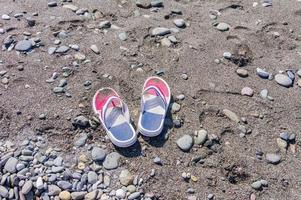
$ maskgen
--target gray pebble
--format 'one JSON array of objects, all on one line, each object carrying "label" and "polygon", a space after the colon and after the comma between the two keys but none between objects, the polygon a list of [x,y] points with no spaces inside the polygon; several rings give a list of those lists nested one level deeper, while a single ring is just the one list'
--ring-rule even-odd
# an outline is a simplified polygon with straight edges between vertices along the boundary
[{"label": "gray pebble", "polygon": [[67,46],[62,46],[58,47],[55,51],[55,53],[64,53],[68,52],[70,48]]},{"label": "gray pebble", "polygon": [[4,168],[7,172],[14,173],[16,172],[16,167],[18,163],[18,159],[17,159],[13,157],[9,158],[4,167]]},{"label": "gray pebble", "polygon": [[185,151],[189,151],[191,148],[193,144],[193,138],[189,135],[185,135],[181,137],[176,141],[177,146],[182,150]]},{"label": "gray pebble", "polygon": [[251,184],[251,187],[256,190],[257,190],[261,189],[262,185],[261,181],[259,180],[260,181],[256,181]]},{"label": "gray pebble", "polygon": [[290,140],[289,139],[289,134],[287,132],[284,132],[280,133],[280,138],[286,141]]},{"label": "gray pebble", "polygon": [[15,47],[15,50],[20,51],[24,51],[22,52],[26,51],[29,51],[32,47],[32,42],[28,40],[22,40],[18,42],[17,43]]},{"label": "gray pebble", "polygon": [[286,87],[290,87],[293,83],[293,81],[287,76],[283,74],[279,74],[275,75],[275,81],[280,85]]},{"label": "gray pebble", "polygon": [[114,152],[113,152],[109,154],[108,154],[105,159],[103,163],[103,167],[106,169],[111,170],[111,169],[115,169],[119,166],[119,162],[120,156],[118,153]]},{"label": "gray pebble", "polygon": [[272,164],[276,164],[280,163],[281,159],[281,155],[277,154],[270,153],[266,154],[266,158],[267,162]]},{"label": "gray pebble", "polygon": [[123,41],[127,40],[127,33],[126,32],[122,32],[118,34],[119,39]]},{"label": "gray pebble", "polygon": [[170,34],[170,29],[162,27],[156,27],[158,28],[154,28],[151,32],[151,35],[154,36],[163,36],[169,34]]},{"label": "gray pebble", "polygon": [[24,194],[28,194],[31,190],[33,186],[33,182],[31,181],[26,181],[22,187],[21,193],[22,192]]},{"label": "gray pebble", "polygon": [[223,31],[228,31],[230,27],[227,23],[220,22],[222,23],[219,23],[216,27],[218,30]]},{"label": "gray pebble", "polygon": [[133,193],[128,196],[128,200],[132,200],[137,199],[140,197],[141,193],[139,192],[135,192]]},{"label": "gray pebble", "polygon": [[57,94],[62,93],[66,92],[64,91],[66,90],[62,87],[55,87],[54,89],[53,87],[53,92]]},{"label": "gray pebble", "polygon": [[95,161],[103,161],[105,159],[107,152],[107,151],[103,149],[98,147],[94,147],[92,150],[91,154],[92,156],[92,160]]},{"label": "gray pebble", "polygon": [[9,196],[9,192],[4,186],[0,185],[0,197],[7,198]]},{"label": "gray pebble", "polygon": [[208,134],[206,130],[202,129],[198,131],[197,130],[197,134],[194,138],[194,140],[195,144],[200,145],[204,144],[207,139]]},{"label": "gray pebble", "polygon": [[186,26],[186,24],[184,20],[182,19],[176,19],[173,21],[176,26],[180,28],[185,28]]},{"label": "gray pebble", "polygon": [[70,189],[72,188],[72,184],[70,182],[66,181],[58,181],[57,183],[57,187],[58,185],[61,189],[65,190]]}]

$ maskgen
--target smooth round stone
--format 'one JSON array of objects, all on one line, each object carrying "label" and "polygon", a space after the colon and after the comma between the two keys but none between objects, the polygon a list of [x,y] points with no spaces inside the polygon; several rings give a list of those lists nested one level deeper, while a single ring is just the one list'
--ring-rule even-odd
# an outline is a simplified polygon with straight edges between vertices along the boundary
[{"label": "smooth round stone", "polygon": [[32,47],[32,42],[28,40],[22,40],[18,42],[17,43],[15,47],[15,50],[20,51],[27,51],[31,49]]},{"label": "smooth round stone", "polygon": [[276,164],[280,163],[281,159],[281,155],[277,154],[270,153],[266,154],[266,158],[267,162],[272,164]]},{"label": "smooth round stone", "polygon": [[70,200],[71,199],[71,195],[70,192],[66,191],[63,191],[59,193],[59,198],[62,200]]},{"label": "smooth round stone", "polygon": [[18,159],[17,159],[13,157],[9,158],[4,167],[4,168],[7,172],[14,173],[16,172],[16,167],[18,163]]},{"label": "smooth round stone", "polygon": [[63,87],[55,87],[53,90],[54,93],[64,93],[64,91],[65,91]]},{"label": "smooth round stone", "polygon": [[48,7],[56,7],[57,6],[57,2],[56,1],[52,1],[48,3]]},{"label": "smooth round stone", "polygon": [[162,165],[162,161],[160,157],[155,157],[153,160],[154,163],[160,165]]},{"label": "smooth round stone", "polygon": [[3,14],[2,17],[3,20],[10,20],[10,16],[6,14]]},{"label": "smooth round stone", "polygon": [[183,136],[176,141],[177,146],[182,150],[185,151],[189,151],[193,145],[193,138],[189,135],[185,135]]},{"label": "smooth round stone", "polygon": [[275,75],[275,81],[280,85],[286,87],[290,87],[293,83],[293,81],[287,76],[283,74],[279,74]]},{"label": "smooth round stone", "polygon": [[256,181],[251,184],[251,187],[256,190],[257,190],[261,189],[262,185],[261,181],[259,180],[260,181]]},{"label": "smooth round stone", "polygon": [[175,25],[179,28],[184,28],[186,25],[185,21],[182,19],[176,19],[173,21]]},{"label": "smooth round stone", "polygon": [[212,200],[214,197],[214,195],[212,194],[208,194],[207,198],[210,200]]},{"label": "smooth round stone", "polygon": [[253,96],[253,92],[254,93],[252,89],[249,87],[245,87],[241,90],[241,94],[245,96],[251,96],[249,97]]},{"label": "smooth round stone", "polygon": [[107,151],[103,149],[98,147],[94,147],[92,150],[91,154],[92,156],[92,160],[95,161],[103,161],[105,159],[107,152]]},{"label": "smooth round stone", "polygon": [[93,184],[97,182],[98,178],[98,176],[96,172],[92,171],[91,171],[89,172],[88,173],[88,183]]},{"label": "smooth round stone", "polygon": [[141,193],[139,192],[134,192],[136,193],[132,193],[132,194],[128,196],[128,200],[132,200],[140,198]]},{"label": "smooth round stone", "polygon": [[267,187],[268,185],[268,181],[267,181],[263,179],[261,180],[260,181],[262,185],[262,186]]},{"label": "smooth round stone", "polygon": [[204,144],[207,139],[208,135],[208,132],[204,129],[200,129],[202,130],[197,131],[197,136],[194,137],[194,140],[195,144],[200,145]]},{"label": "smooth round stone", "polygon": [[127,186],[131,184],[132,184],[134,178],[128,170],[122,170],[119,176],[119,180],[122,185]]},{"label": "smooth round stone", "polygon": [[257,75],[264,79],[268,79],[270,75],[270,73],[269,73],[264,70],[260,68],[257,68],[256,71]]},{"label": "smooth round stone", "polygon": [[219,23],[216,27],[218,30],[223,31],[228,31],[230,27],[227,23],[220,22],[222,23]]},{"label": "smooth round stone", "polygon": [[247,77],[248,75],[248,71],[244,69],[239,68],[239,69],[236,70],[236,73],[241,77]]},{"label": "smooth round stone", "polygon": [[294,73],[290,70],[288,70],[287,73],[288,77],[293,80],[295,79],[295,77]]},{"label": "smooth round stone", "polygon": [[116,189],[116,194],[115,194],[117,198],[124,199],[126,195],[126,192],[122,189],[118,189],[117,191]]},{"label": "smooth round stone", "polygon": [[162,27],[159,27],[155,28],[151,31],[151,35],[154,36],[162,36],[166,35],[170,33],[170,29]]},{"label": "smooth round stone", "polygon": [[66,46],[61,46],[54,51],[57,53],[67,53],[65,52],[69,51],[70,48]]},{"label": "smooth round stone", "polygon": [[289,138],[289,134],[287,132],[283,132],[281,133],[280,134],[280,138],[287,141]]},{"label": "smooth round stone", "polygon": [[63,8],[69,9],[73,11],[74,12],[76,12],[78,9],[78,7],[72,4],[65,4],[67,5],[63,5]]},{"label": "smooth round stone", "polygon": [[301,87],[301,80],[300,78],[297,82],[298,86]]},{"label": "smooth round stone", "polygon": [[105,159],[103,163],[103,167],[108,170],[116,169],[119,165],[119,162],[120,156],[117,152],[113,152],[109,154],[108,154]]}]

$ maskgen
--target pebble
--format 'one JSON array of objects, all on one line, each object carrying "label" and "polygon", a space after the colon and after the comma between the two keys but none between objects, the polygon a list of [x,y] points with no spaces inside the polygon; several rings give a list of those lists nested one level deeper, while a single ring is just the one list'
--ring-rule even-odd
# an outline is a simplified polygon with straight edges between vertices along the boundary
[{"label": "pebble", "polygon": [[214,197],[214,195],[212,194],[208,194],[207,198],[210,200],[212,200]]},{"label": "pebble", "polygon": [[126,192],[122,189],[117,189],[116,192],[116,194],[115,194],[117,198],[122,199],[124,199],[126,195]]},{"label": "pebble", "polygon": [[4,167],[4,168],[7,172],[14,173],[16,172],[16,167],[18,163],[18,159],[17,159],[13,157],[9,158]]},{"label": "pebble", "polygon": [[26,181],[22,187],[21,193],[22,192],[23,194],[27,194],[31,191],[33,184],[33,182],[31,181]]},{"label": "pebble", "polygon": [[184,20],[182,19],[176,19],[172,21],[174,22],[174,24],[179,28],[185,28],[186,26],[186,24]]},{"label": "pebble", "polygon": [[72,4],[67,4],[63,5],[63,8],[69,9],[73,11],[74,12],[76,12],[78,9],[78,7]]},{"label": "pebble", "polygon": [[200,145],[204,144],[207,139],[208,135],[208,132],[204,129],[202,129],[196,132],[196,136],[194,138],[194,143],[198,145]]},{"label": "pebble", "polygon": [[91,45],[90,47],[92,51],[96,54],[100,54],[100,52],[97,46],[95,45]]},{"label": "pebble", "polygon": [[127,40],[127,33],[126,32],[122,32],[118,34],[119,39],[123,41]]},{"label": "pebble", "polygon": [[226,116],[231,120],[237,123],[241,122],[240,121],[240,117],[239,119],[238,115],[231,111],[227,109],[224,109],[223,112],[225,116]]},{"label": "pebble", "polygon": [[109,154],[108,154],[105,159],[103,163],[103,167],[108,170],[116,169],[119,165],[119,163],[120,155],[118,154],[119,153],[113,152]]},{"label": "pebble", "polygon": [[74,125],[78,126],[79,127],[84,128],[88,126],[89,125],[89,121],[85,116],[81,115],[80,115],[74,118]]},{"label": "pebble", "polygon": [[286,141],[280,138],[277,138],[276,140],[277,144],[280,149],[285,151],[288,145]]},{"label": "pebble", "polygon": [[181,137],[176,141],[177,146],[182,150],[184,151],[188,151],[192,148],[193,144],[193,138],[189,135],[185,135]]},{"label": "pebble", "polygon": [[179,104],[175,102],[172,104],[171,110],[172,108],[172,113],[174,113],[179,112],[181,108],[180,104]]},{"label": "pebble", "polygon": [[280,133],[280,138],[286,141],[290,140],[289,139],[289,134],[287,132],[284,132]]},{"label": "pebble", "polygon": [[220,22],[222,23],[219,23],[216,27],[218,30],[223,31],[228,31],[230,27],[227,23]]},{"label": "pebble", "polygon": [[53,92],[58,94],[59,93],[64,93],[65,91],[63,87],[55,87],[54,89],[53,87]]},{"label": "pebble", "polygon": [[248,96],[252,97],[254,92],[253,91],[250,87],[244,87],[243,89],[242,87],[241,94],[244,96]]},{"label": "pebble", "polygon": [[75,55],[74,53],[74,58],[77,60],[81,62],[85,60],[86,58],[86,56],[84,54],[80,53],[76,53]]},{"label": "pebble", "polygon": [[119,180],[122,185],[127,186],[133,183],[134,178],[129,171],[125,169],[126,170],[122,170],[119,176]]},{"label": "pebble", "polygon": [[264,89],[260,92],[260,96],[265,99],[268,97],[268,90],[266,89]]},{"label": "pebble", "polygon": [[42,177],[38,177],[36,183],[35,187],[40,190],[44,188],[44,185]]},{"label": "pebble", "polygon": [[152,0],[151,2],[151,6],[154,7],[162,7],[163,5],[163,1],[161,0]]},{"label": "pebble", "polygon": [[0,185],[0,197],[7,198],[9,196],[9,192],[4,186]]},{"label": "pebble", "polygon": [[5,14],[3,14],[2,17],[3,20],[10,20],[11,19],[9,15]]},{"label": "pebble", "polygon": [[48,194],[51,196],[60,195],[58,194],[62,191],[61,190],[58,186],[54,185],[48,185]]},{"label": "pebble", "polygon": [[286,87],[290,87],[293,83],[292,79],[291,79],[287,76],[283,74],[278,74],[276,75],[275,76],[275,81],[280,85]]},{"label": "pebble", "polygon": [[98,27],[102,29],[110,28],[111,27],[111,23],[108,21],[103,21],[99,23]]},{"label": "pebble", "polygon": [[160,42],[162,46],[170,47],[172,45],[171,41],[167,38],[163,38],[163,40],[162,38]]},{"label": "pebble", "polygon": [[256,190],[258,190],[262,188],[262,184],[260,180],[258,181],[256,181],[251,184],[251,187]]},{"label": "pebble", "polygon": [[48,3],[48,7],[56,7],[57,6],[57,2],[56,1],[52,1]]},{"label": "pebble", "polygon": [[69,192],[65,190],[65,191],[60,192],[59,194],[59,198],[62,200],[70,200],[71,199],[71,195],[70,192]]},{"label": "pebble", "polygon": [[160,157],[158,157],[158,156],[154,158],[153,161],[154,163],[158,165],[162,165],[162,161]]},{"label": "pebble", "polygon": [[103,161],[105,159],[107,152],[107,151],[103,149],[98,147],[94,147],[92,150],[91,154],[92,156],[92,160],[97,162],[98,161]]},{"label": "pebble", "polygon": [[244,69],[239,68],[239,69],[236,70],[236,73],[241,77],[245,77],[243,78],[248,77],[248,71]]},{"label": "pebble", "polygon": [[28,40],[22,40],[18,42],[17,43],[15,47],[15,50],[20,51],[29,51],[32,47],[32,42]]},{"label": "pebble", "polygon": [[90,171],[89,173],[88,171],[88,182],[89,184],[93,184],[97,182],[98,178],[98,176],[94,171]]},{"label": "pebble", "polygon": [[229,52],[224,52],[223,55],[223,57],[227,59],[231,59],[232,58],[232,54]]},{"label": "pebble", "polygon": [[128,196],[128,200],[130,200],[139,199],[141,194],[140,192],[135,192],[133,193]]},{"label": "pebble", "polygon": [[62,46],[58,47],[55,51],[55,53],[64,53],[68,52],[70,48],[67,46]]},{"label": "pebble", "polygon": [[301,87],[301,80],[300,78],[297,82],[298,86]]},{"label": "pebble", "polygon": [[270,77],[270,73],[269,73],[264,70],[260,68],[257,68],[256,71],[257,75],[262,78],[264,79],[268,79]]},{"label": "pebble", "polygon": [[72,192],[71,195],[72,200],[80,200],[84,199],[84,198],[86,194],[86,192]]},{"label": "pebble", "polygon": [[171,33],[170,29],[162,27],[156,27],[158,28],[154,28],[151,32],[151,35],[154,36],[163,36]]},{"label": "pebble", "polygon": [[74,143],[74,146],[79,147],[80,147],[84,146],[88,138],[87,134],[83,134],[80,138],[76,139]]},{"label": "pebble", "polygon": [[266,154],[266,159],[268,163],[275,164],[276,164],[280,163],[281,159],[281,155],[277,154],[269,153]]}]

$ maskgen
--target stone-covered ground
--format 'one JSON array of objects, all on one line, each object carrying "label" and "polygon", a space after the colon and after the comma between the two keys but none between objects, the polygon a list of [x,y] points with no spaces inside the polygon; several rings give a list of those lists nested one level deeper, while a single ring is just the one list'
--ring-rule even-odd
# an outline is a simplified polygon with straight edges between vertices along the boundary
[{"label": "stone-covered ground", "polygon": [[[70,1],[0,0],[0,7],[0,164],[0,199],[146,199],[221,199],[301,200],[300,108],[301,64],[301,0],[256,0],[252,1],[244,0],[101,0]],[[163,77],[170,85],[173,97],[163,133],[155,138],[139,137],[139,141],[132,148],[120,149],[112,145],[91,109],[91,98],[100,87],[113,87],[129,106],[134,125],[137,124],[142,86],[146,78],[154,75]]]}]

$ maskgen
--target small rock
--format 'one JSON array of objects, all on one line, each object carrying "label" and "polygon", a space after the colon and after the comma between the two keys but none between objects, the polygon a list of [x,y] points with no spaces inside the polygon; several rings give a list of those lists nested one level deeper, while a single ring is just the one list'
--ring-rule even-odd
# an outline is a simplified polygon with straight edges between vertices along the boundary
[{"label": "small rock", "polygon": [[286,141],[280,138],[277,138],[276,140],[277,144],[281,150],[286,150],[286,149],[288,145]]},{"label": "small rock", "polygon": [[51,196],[60,195],[58,194],[62,191],[61,190],[58,186],[54,185],[48,185],[48,194]]},{"label": "small rock", "polygon": [[108,21],[103,21],[99,23],[98,27],[102,29],[110,28],[111,27],[111,23]]},{"label": "small rock", "polygon": [[81,115],[74,118],[74,125],[76,126],[80,126],[78,127],[84,128],[88,126],[89,125],[89,121],[85,116]]},{"label": "small rock", "polygon": [[179,28],[185,28],[186,26],[186,24],[184,20],[182,19],[176,19],[173,21],[175,25]]},{"label": "small rock", "polygon": [[160,157],[155,157],[153,160],[154,163],[160,165],[162,165],[162,161]]},{"label": "small rock", "polygon": [[254,93],[252,89],[249,87],[245,87],[241,90],[241,94],[245,96],[251,96],[249,97],[253,96],[253,92]]},{"label": "small rock", "polygon": [[23,194],[27,194],[31,191],[33,184],[33,182],[31,181],[26,181],[22,187],[21,193],[22,192]]},{"label": "small rock", "polygon": [[224,52],[223,55],[223,57],[227,59],[231,59],[232,58],[232,54],[229,52]]},{"label": "small rock", "polygon": [[55,51],[55,53],[60,53],[60,54],[68,52],[70,48],[66,46],[62,46],[58,47]]},{"label": "small rock", "polygon": [[72,192],[71,195],[72,200],[80,200],[84,199],[84,198],[86,194],[86,192]]},{"label": "small rock", "polygon": [[92,184],[96,183],[98,179],[98,175],[93,171],[89,171],[91,172],[88,172],[88,183]]},{"label": "small rock", "polygon": [[16,167],[18,163],[18,159],[17,159],[13,157],[9,158],[4,167],[4,168],[7,172],[14,173],[16,172]]},{"label": "small rock", "polygon": [[2,17],[3,20],[10,20],[11,19],[9,15],[5,14],[3,14]]},{"label": "small rock", "polygon": [[38,177],[36,183],[36,188],[40,190],[44,188],[44,185],[42,177]]},{"label": "small rock", "polygon": [[286,141],[290,140],[289,139],[289,134],[287,132],[284,132],[280,133],[280,138]]},{"label": "small rock", "polygon": [[74,141],[74,146],[79,147],[81,147],[85,145],[86,141],[88,138],[87,134],[83,134],[80,138],[76,139],[75,143]]},{"label": "small rock", "polygon": [[193,138],[189,135],[185,135],[181,137],[176,141],[177,146],[182,150],[185,151],[189,151],[191,148],[193,144]]},{"label": "small rock", "polygon": [[128,170],[122,170],[119,177],[119,180],[122,185],[127,186],[131,184],[132,184],[134,178]]},{"label": "small rock", "polygon": [[174,113],[179,112],[181,108],[180,104],[179,104],[175,102],[172,104],[171,110],[172,108],[172,113]]},{"label": "small rock", "polygon": [[63,87],[55,87],[54,89],[53,87],[53,92],[57,94],[62,93],[66,92],[65,91]]},{"label": "small rock", "polygon": [[48,7],[56,7],[57,6],[57,2],[56,1],[52,1],[48,3]]},{"label": "small rock", "polygon": [[128,200],[130,200],[139,199],[141,194],[140,192],[135,192],[133,193],[128,196]]},{"label": "small rock", "polygon": [[248,71],[244,69],[239,68],[239,69],[236,70],[236,73],[241,77],[245,77],[243,78],[248,77]]},{"label": "small rock", "polygon": [[70,192],[66,191],[63,191],[59,193],[59,198],[62,200],[70,200],[71,199],[71,195]]},{"label": "small rock", "polygon": [[103,167],[106,169],[110,170],[115,169],[119,166],[119,162],[120,156],[118,153],[114,152],[113,152],[109,154],[108,154],[105,159],[103,163]]},{"label": "small rock", "polygon": [[15,50],[20,51],[29,51],[32,47],[32,42],[28,40],[22,40],[18,42],[15,47]]},{"label": "small rock", "polygon": [[9,196],[9,192],[4,186],[0,185],[0,197],[7,198]]},{"label": "small rock", "polygon": [[223,31],[228,31],[230,27],[227,23],[220,22],[222,23],[219,23],[216,27],[218,30]]},{"label": "small rock", "polygon": [[127,33],[126,32],[122,32],[118,34],[119,39],[123,41],[127,40]]},{"label": "small rock", "polygon": [[266,158],[267,162],[272,164],[276,164],[280,163],[281,159],[281,155],[277,154],[270,153],[266,154]]},{"label": "small rock", "polygon": [[223,112],[225,116],[226,116],[231,120],[237,123],[241,122],[240,121],[240,118],[233,112],[227,109],[224,109]]},{"label": "small rock", "polygon": [[117,189],[116,192],[116,197],[122,199],[124,199],[126,195],[126,192],[122,189]]},{"label": "small rock", "polygon": [[194,140],[195,144],[200,145],[204,144],[207,139],[208,135],[208,132],[204,129],[200,129],[202,130],[197,131],[197,134],[194,138]]},{"label": "small rock", "polygon": [[78,9],[78,7],[72,4],[67,4],[63,5],[63,8],[69,9],[73,11],[74,12],[76,12]]},{"label": "small rock", "polygon": [[160,39],[162,40],[160,41],[162,46],[170,47],[172,45],[171,41],[167,38],[162,38],[164,39]]},{"label": "small rock", "polygon": [[100,52],[97,46],[95,45],[91,45],[90,47],[92,51],[96,54],[99,54]]},{"label": "small rock", "polygon": [[260,68],[257,68],[256,71],[257,75],[264,79],[268,79],[270,77],[270,73],[269,73],[264,70]]},{"label": "small rock", "polygon": [[275,81],[280,85],[286,87],[290,87],[293,83],[293,81],[287,76],[283,74],[279,74],[275,75]]},{"label": "small rock", "polygon": [[156,27],[158,28],[154,28],[151,32],[151,35],[154,36],[163,36],[169,34],[170,34],[170,29],[162,27]]},{"label": "small rock", "polygon": [[105,159],[107,152],[107,151],[103,149],[98,147],[94,147],[91,153],[92,155],[92,160],[97,162],[98,161],[103,161]]},{"label": "small rock", "polygon": [[257,190],[261,189],[262,185],[261,181],[259,180],[260,181],[256,181],[251,184],[251,187],[256,190]]}]

